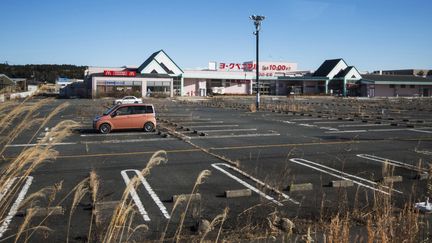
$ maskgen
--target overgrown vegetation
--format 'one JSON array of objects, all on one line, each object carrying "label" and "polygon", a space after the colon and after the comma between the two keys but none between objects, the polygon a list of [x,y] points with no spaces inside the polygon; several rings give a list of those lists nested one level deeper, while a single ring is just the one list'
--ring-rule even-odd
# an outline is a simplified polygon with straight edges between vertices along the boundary
[{"label": "overgrown vegetation", "polygon": [[28,80],[33,80],[54,83],[58,77],[62,77],[74,79],[83,79],[86,66],[81,66],[62,64],[64,65],[50,64],[36,64],[18,65],[0,64],[0,73],[6,75],[11,78],[25,78]]},{"label": "overgrown vegetation", "polygon": [[[265,201],[246,209],[240,213],[227,207],[217,209],[213,218],[203,218],[200,211],[207,205],[200,205],[197,210],[193,205],[192,198],[181,194],[171,205],[170,218],[159,225],[158,236],[148,239],[147,234],[151,229],[136,217],[138,211],[130,194],[132,188],[137,189],[141,182],[138,176],[133,177],[126,187],[118,204],[113,208],[112,215],[103,225],[96,225],[96,205],[103,202],[99,190],[104,181],[99,177],[96,171],[91,170],[88,177],[84,178],[62,198],[56,200],[56,195],[64,189],[62,181],[25,197],[19,209],[25,210],[25,215],[15,234],[4,240],[14,240],[18,242],[31,242],[35,235],[41,233],[47,236],[57,233],[55,228],[49,228],[45,222],[53,214],[49,211],[42,219],[34,217],[40,208],[49,208],[55,206],[67,206],[69,210],[67,215],[68,221],[64,242],[72,241],[72,220],[82,200],[89,198],[91,205],[91,212],[86,242],[139,242],[156,239],[160,242],[235,242],[245,241],[308,242],[429,242],[429,222],[425,216],[413,207],[414,195],[407,197],[405,205],[395,205],[392,183],[380,182],[379,189],[387,191],[388,195],[376,192],[371,194],[357,189],[354,201],[350,201],[345,190],[339,192],[341,201],[329,202],[325,200],[325,195],[316,195],[322,199],[318,217],[287,216],[287,207],[277,207]],[[16,158],[4,162],[0,176],[0,225],[8,221],[12,217],[8,213],[26,180],[45,162],[55,160],[58,154],[52,145],[65,139],[78,124],[72,121],[66,120],[61,122],[50,131],[50,136],[43,139],[35,146],[24,149]],[[53,117],[68,107],[67,103],[60,105],[44,117],[35,119],[39,110],[52,100],[45,99],[34,103],[22,102],[9,102],[0,104],[0,143],[1,147],[0,156],[4,154],[5,146],[9,144],[23,132],[31,128],[37,135]],[[168,162],[168,154],[162,150],[155,153],[140,172],[140,176],[147,177],[155,167]],[[203,170],[198,174],[195,182],[191,187],[190,194],[196,194],[211,175],[211,171]],[[241,168],[241,163],[190,143],[215,158]],[[259,186],[263,191],[277,193],[284,186],[274,182],[284,178],[273,178],[266,183],[271,186]],[[386,163],[382,167],[382,177],[392,176],[395,168]],[[429,176],[426,195],[431,195],[432,180]],[[286,177],[291,172],[285,171],[280,173],[281,177]],[[263,218],[256,214],[263,211],[267,213]],[[302,107],[293,106],[288,109],[302,110]],[[172,135],[176,135],[175,130],[171,128]],[[289,151],[287,158],[293,156]],[[159,105],[167,110],[167,106]]]}]

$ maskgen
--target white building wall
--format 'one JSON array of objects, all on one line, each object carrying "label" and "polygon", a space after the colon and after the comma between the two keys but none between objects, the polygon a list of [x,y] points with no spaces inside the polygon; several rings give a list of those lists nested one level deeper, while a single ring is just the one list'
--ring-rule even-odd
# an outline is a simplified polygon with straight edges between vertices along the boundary
[{"label": "white building wall", "polygon": [[172,60],[162,52],[160,52],[155,58],[159,63],[163,63],[167,68],[173,71],[175,75],[179,75],[183,72],[172,62]]},{"label": "white building wall", "polygon": [[92,80],[92,97],[96,97],[97,93],[97,82],[100,81],[109,81],[113,80],[118,81],[137,81],[141,82],[141,94],[144,98],[147,94],[147,82],[150,81],[154,81],[171,82],[170,88],[171,90],[170,95],[172,98],[173,94],[173,82],[171,78],[157,78],[137,77],[126,77],[108,76],[105,76],[101,77],[93,77]]},{"label": "white building wall", "polygon": [[303,86],[304,88],[303,93],[306,94],[314,94],[318,92],[318,83],[316,82],[310,82],[306,81],[302,84],[305,86]]},{"label": "white building wall", "polygon": [[[347,79],[353,80],[357,80],[361,79],[361,77],[360,73],[357,72],[355,68],[352,68],[347,74],[345,77]],[[354,77],[354,78],[351,77],[355,76]]]},{"label": "white building wall", "polygon": [[386,85],[375,84],[375,97],[391,97],[395,96],[395,89],[393,88],[389,88],[389,85],[385,84]]},{"label": "white building wall", "polygon": [[337,75],[340,71],[346,69],[348,67],[346,63],[342,60],[339,61],[339,62],[334,68],[327,76],[328,78],[333,79],[333,77]]},{"label": "white building wall", "polygon": [[229,87],[225,87],[224,92],[225,90],[225,94],[248,94],[249,89],[248,84],[244,84],[244,83],[242,84],[234,84]]},{"label": "white building wall", "polygon": [[167,72],[154,60],[153,60],[140,72],[143,74],[150,73],[154,70],[159,74],[167,74]]},{"label": "white building wall", "polygon": [[409,85],[406,85],[404,89],[403,87],[402,89],[400,85],[395,85],[395,87],[393,88],[389,88],[391,87],[387,84],[376,84],[375,87],[375,96],[380,97],[394,97],[398,96],[401,97],[405,97],[422,96],[423,94],[423,90],[424,88],[428,88],[432,90],[432,86],[419,85],[415,85],[412,89]]},{"label": "white building wall", "polygon": [[197,81],[193,79],[184,79],[184,95],[187,96],[195,96],[196,94],[196,83]]},{"label": "white building wall", "polygon": [[408,84],[405,88],[401,88],[400,86],[396,86],[397,92],[395,93],[399,96],[421,96],[420,91],[419,93],[419,88],[410,88]]}]

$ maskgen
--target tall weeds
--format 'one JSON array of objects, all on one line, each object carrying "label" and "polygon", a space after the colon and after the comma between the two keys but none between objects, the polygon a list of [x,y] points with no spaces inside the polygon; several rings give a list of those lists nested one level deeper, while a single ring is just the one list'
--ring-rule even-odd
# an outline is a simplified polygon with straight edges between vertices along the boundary
[{"label": "tall weeds", "polygon": [[[188,211],[192,198],[190,196],[187,202],[186,207],[184,211],[181,215],[181,217],[179,225],[176,233],[174,237],[176,240],[176,242],[179,242],[182,231],[184,221]],[[211,175],[211,171],[207,170],[202,170],[197,178],[192,190],[191,194],[194,194],[198,188],[198,186],[202,184],[207,177]]]},{"label": "tall weeds", "polygon": [[[120,202],[113,212],[113,215],[105,232],[104,231],[103,242],[109,242],[121,240],[123,237],[124,229],[127,224],[128,220],[133,214],[134,210],[133,200],[129,197],[130,189],[135,188],[140,184],[140,180],[138,176],[134,176],[126,187],[122,195]],[[153,154],[153,155],[148,162],[145,168],[140,172],[142,176],[146,176],[150,174],[152,168],[162,163],[166,163],[168,159],[166,151],[160,150]]]},{"label": "tall weeds", "polygon": [[[0,207],[0,223],[3,224],[7,219],[8,211],[27,179],[39,166],[48,161],[55,159],[58,154],[53,148],[52,142],[61,141],[66,137],[77,124],[72,121],[63,121],[52,129],[56,132],[51,134],[51,138],[44,147],[39,143],[33,146],[25,148],[17,157],[10,160],[2,167],[0,175],[0,190],[1,194]],[[50,98],[30,104],[26,103],[27,99],[22,102],[15,105],[11,109],[2,108],[2,111],[9,112],[0,118],[0,143],[3,147],[0,150],[0,155],[4,152],[7,144],[9,144],[24,131],[42,120],[36,117],[40,108],[51,102]],[[21,207],[35,204],[38,198],[44,197],[48,194],[48,202],[49,204],[54,200],[55,196],[61,186],[49,187],[30,195],[21,203]],[[30,230],[49,229],[40,225],[38,227],[28,228],[33,215],[31,210],[29,210],[24,222],[19,229],[16,240],[20,239],[22,233]],[[55,110],[55,114],[49,114],[43,123],[45,123],[66,106],[62,106]]]}]

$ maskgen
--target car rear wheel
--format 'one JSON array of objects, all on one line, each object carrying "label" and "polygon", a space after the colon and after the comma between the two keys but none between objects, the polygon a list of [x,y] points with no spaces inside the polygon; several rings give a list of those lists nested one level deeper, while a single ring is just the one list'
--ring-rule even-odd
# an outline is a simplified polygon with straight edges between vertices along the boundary
[{"label": "car rear wheel", "polygon": [[108,134],[111,130],[111,126],[109,124],[106,123],[102,124],[99,128],[99,132],[103,134]]},{"label": "car rear wheel", "polygon": [[119,105],[123,103],[119,101],[118,103],[117,101],[117,105]]},{"label": "car rear wheel", "polygon": [[144,124],[144,131],[147,132],[152,132],[154,129],[154,124],[152,122],[148,122]]}]

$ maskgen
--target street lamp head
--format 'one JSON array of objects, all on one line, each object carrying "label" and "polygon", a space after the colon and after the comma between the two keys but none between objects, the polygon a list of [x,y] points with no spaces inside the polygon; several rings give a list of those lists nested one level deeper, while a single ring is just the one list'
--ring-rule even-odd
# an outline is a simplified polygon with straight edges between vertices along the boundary
[{"label": "street lamp head", "polygon": [[257,15],[251,15],[249,18],[252,20],[257,21],[261,21],[265,19],[265,16]]},{"label": "street lamp head", "polygon": [[262,21],[265,19],[265,16],[257,15],[251,15],[249,18],[254,21],[254,26],[255,24],[256,31],[259,31],[260,30],[261,22]]}]

